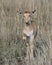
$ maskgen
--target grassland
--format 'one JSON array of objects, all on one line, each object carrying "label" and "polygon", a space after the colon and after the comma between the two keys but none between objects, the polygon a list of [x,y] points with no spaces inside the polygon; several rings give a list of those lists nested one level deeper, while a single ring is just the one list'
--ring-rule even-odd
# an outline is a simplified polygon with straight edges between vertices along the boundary
[{"label": "grassland", "polygon": [[26,48],[24,44],[23,45],[22,36],[22,31],[23,25],[24,19],[23,21],[23,16],[19,14],[17,14],[17,10],[25,11],[26,10],[32,11],[32,10],[36,9],[36,13],[35,13],[32,15],[33,19],[36,24],[38,28],[38,32],[37,36],[35,40],[35,48],[34,52],[35,50],[34,56],[35,54],[34,60],[35,58],[35,65],[52,65],[52,0],[0,0],[0,65],[27,65],[24,63],[25,55],[26,51],[25,53]]}]

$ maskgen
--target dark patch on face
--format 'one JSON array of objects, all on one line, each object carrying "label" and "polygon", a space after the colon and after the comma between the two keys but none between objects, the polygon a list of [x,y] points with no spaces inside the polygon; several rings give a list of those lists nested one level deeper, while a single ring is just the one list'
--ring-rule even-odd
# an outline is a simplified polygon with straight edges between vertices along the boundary
[{"label": "dark patch on face", "polygon": [[31,20],[25,23],[27,25],[25,26],[30,26],[32,22]]},{"label": "dark patch on face", "polygon": [[26,22],[26,25],[29,26],[31,24],[28,22]]}]

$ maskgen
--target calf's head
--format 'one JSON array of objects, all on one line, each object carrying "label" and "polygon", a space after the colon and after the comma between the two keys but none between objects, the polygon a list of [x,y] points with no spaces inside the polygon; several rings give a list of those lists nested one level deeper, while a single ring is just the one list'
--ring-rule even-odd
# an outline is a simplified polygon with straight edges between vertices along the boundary
[{"label": "calf's head", "polygon": [[27,23],[30,19],[31,15],[35,13],[36,10],[32,11],[31,12],[26,10],[27,11],[22,12],[24,11],[17,11],[18,13],[23,15],[24,17],[25,23]]}]

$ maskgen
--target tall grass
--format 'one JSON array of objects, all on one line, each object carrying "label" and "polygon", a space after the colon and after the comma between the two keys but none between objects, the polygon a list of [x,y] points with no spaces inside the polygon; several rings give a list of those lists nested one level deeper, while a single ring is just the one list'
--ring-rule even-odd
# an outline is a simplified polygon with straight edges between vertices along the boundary
[{"label": "tall grass", "polygon": [[33,19],[36,24],[38,28],[38,33],[36,38],[35,41],[34,57],[35,61],[34,60],[35,65],[52,65],[52,0],[0,0],[0,65],[24,65],[26,64],[24,60],[25,58],[26,51],[26,47],[22,40],[22,29],[24,24],[23,15],[17,14],[17,10],[21,10],[23,11],[27,10],[31,11],[35,9],[36,9],[36,10],[35,14],[32,15]]}]

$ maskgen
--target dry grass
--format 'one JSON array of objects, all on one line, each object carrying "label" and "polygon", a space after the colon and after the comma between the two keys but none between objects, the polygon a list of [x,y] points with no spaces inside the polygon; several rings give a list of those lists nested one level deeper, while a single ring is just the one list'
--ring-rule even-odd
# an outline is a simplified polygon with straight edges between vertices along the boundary
[{"label": "dry grass", "polygon": [[[36,9],[36,13],[32,15],[33,17],[33,19],[37,25],[38,29],[38,34],[35,40],[35,51],[34,49],[35,53],[35,58],[34,56],[35,62],[34,60],[35,65],[52,65],[52,0],[0,0],[0,65],[25,65],[24,61],[25,57],[25,55],[26,51],[25,53],[26,48],[25,45],[24,45],[22,40],[21,37],[23,25],[24,19],[23,21],[23,16],[19,14],[17,14],[17,10],[23,10],[21,11],[27,10],[31,11],[35,9]],[[28,63],[27,65],[29,65]]]}]

